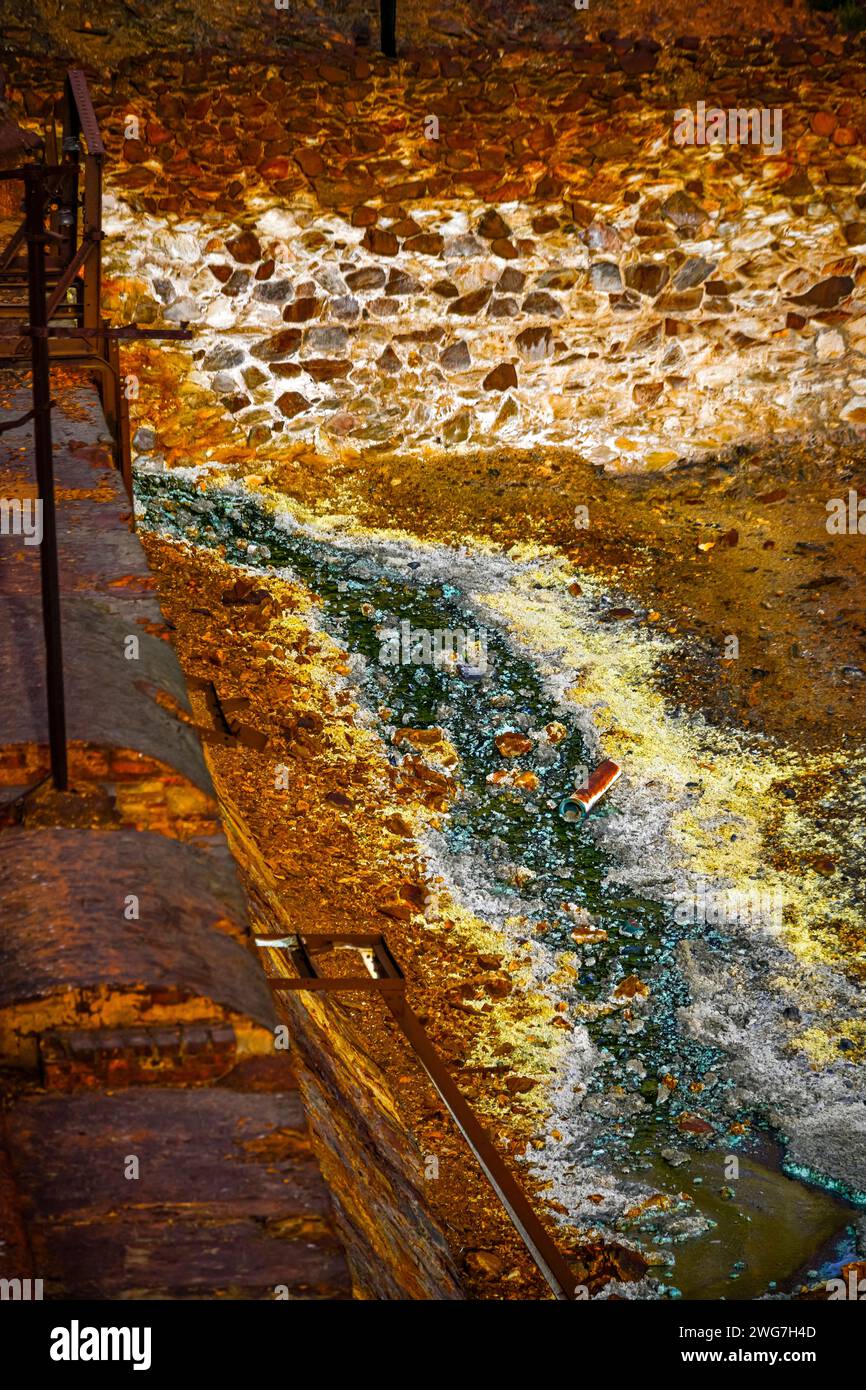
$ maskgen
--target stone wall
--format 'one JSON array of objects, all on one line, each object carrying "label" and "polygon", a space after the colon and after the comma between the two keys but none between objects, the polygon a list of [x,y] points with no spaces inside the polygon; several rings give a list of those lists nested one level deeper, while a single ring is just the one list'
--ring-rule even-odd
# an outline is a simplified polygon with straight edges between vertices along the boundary
[{"label": "stone wall", "polygon": [[[795,437],[811,429],[857,432],[866,417],[866,205],[862,39],[825,38],[586,42],[566,54],[508,53],[501,58],[429,55],[393,68],[370,56],[337,61],[300,56],[291,66],[252,64],[238,70],[177,63],[145,91],[124,77],[99,108],[113,154],[111,233],[126,243],[123,254],[111,254],[116,307],[145,321],[192,323],[196,339],[178,369],[187,381],[178,407],[166,414],[155,362],[142,354],[139,453],[142,466],[272,460],[304,448],[325,457],[370,457],[540,445],[567,447],[613,470],[655,469],[767,435]],[[676,112],[701,103],[775,113],[780,145],[676,143]],[[138,138],[123,140],[125,113],[136,115]]]}]

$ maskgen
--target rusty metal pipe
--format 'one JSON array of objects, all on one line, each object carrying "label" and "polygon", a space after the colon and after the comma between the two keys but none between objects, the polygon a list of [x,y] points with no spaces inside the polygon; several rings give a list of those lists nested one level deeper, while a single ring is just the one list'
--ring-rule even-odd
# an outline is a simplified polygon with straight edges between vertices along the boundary
[{"label": "rusty metal pipe", "polygon": [[[406,998],[404,973],[381,934],[326,935],[294,933],[295,945],[287,947],[286,938],[257,937],[257,945],[289,958],[300,976],[267,975],[272,992],[312,990],[331,993],[356,989],[380,994],[475,1157],[487,1179],[532,1258],[558,1300],[575,1301],[578,1287],[573,1273],[521,1187],[463,1095]],[[320,977],[315,964],[315,954],[349,946],[359,951],[368,973],[364,979],[350,976]]]},{"label": "rusty metal pipe", "polygon": [[575,822],[583,819],[620,776],[622,770],[613,760],[605,759],[591,774],[585,788],[578,788],[563,799],[559,807],[561,817],[568,822]]},{"label": "rusty metal pipe", "polygon": [[39,168],[33,165],[26,170],[26,229],[28,257],[28,288],[35,456],[38,491],[42,512],[42,529],[40,556],[43,622],[45,636],[49,737],[53,783],[56,789],[65,790],[68,784],[64,682],[63,677],[61,620],[52,446],[49,348],[47,335],[45,258],[45,194]]}]

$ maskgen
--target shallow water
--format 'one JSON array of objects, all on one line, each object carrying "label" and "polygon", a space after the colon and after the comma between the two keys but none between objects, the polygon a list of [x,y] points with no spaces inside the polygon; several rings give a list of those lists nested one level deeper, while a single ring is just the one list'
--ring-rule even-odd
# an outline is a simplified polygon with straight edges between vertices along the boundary
[{"label": "shallow water", "polygon": [[[663,1192],[688,1194],[704,1216],[715,1224],[704,1236],[679,1242],[671,1251],[673,1262],[670,1280],[686,1298],[748,1300],[769,1292],[786,1293],[803,1284],[833,1278],[846,1260],[855,1259],[851,1206],[819,1188],[809,1187],[790,1178],[780,1171],[780,1151],[759,1135],[752,1138],[750,1152],[738,1151],[739,1175],[734,1185],[725,1182],[725,1156],[717,1150],[692,1153],[687,1168],[674,1172],[662,1161],[654,1160],[651,1170],[653,1180]],[[723,1195],[735,1186],[735,1197]]]},{"label": "shallow water", "polygon": [[[732,1107],[724,1055],[683,1033],[676,1014],[689,997],[675,954],[678,941],[699,930],[703,940],[721,952],[727,945],[724,929],[675,924],[669,904],[631,895],[621,886],[606,884],[607,858],[594,841],[591,823],[566,824],[558,807],[588,755],[579,731],[552,701],[530,659],[517,655],[500,632],[487,626],[486,671],[460,674],[428,665],[382,664],[382,631],[408,621],[414,631],[478,631],[478,617],[457,585],[412,581],[411,570],[390,568],[342,544],[280,528],[255,501],[232,492],[203,495],[179,478],[144,474],[136,480],[146,525],[212,548],[224,543],[226,560],[253,567],[290,569],[321,601],[320,624],[348,651],[365,659],[357,675],[366,707],[391,711],[377,726],[394,762],[403,756],[389,744],[394,726],[442,727],[458,755],[462,794],[443,821],[444,850],[501,914],[525,914],[525,935],[542,919],[551,925],[543,939],[552,952],[574,951],[567,903],[586,908],[608,939],[583,951],[575,992],[582,1001],[605,1000],[623,977],[635,976],[652,987],[635,1029],[616,1014],[586,1023],[600,1057],[580,1116],[576,1110],[566,1161],[611,1175],[619,1182],[670,1194],[674,1202],[619,1227],[629,1237],[673,1260],[659,1271],[665,1287],[691,1298],[752,1298],[805,1274],[818,1250],[832,1268],[851,1246],[844,1232],[855,1208],[828,1192],[793,1180],[780,1171],[780,1155],[757,1115]],[[534,792],[514,792],[487,783],[488,774],[500,765],[493,748],[493,737],[508,730],[536,731],[554,719],[566,723],[566,736],[556,745],[536,744],[517,766],[535,771],[540,783]],[[682,1133],[677,1117],[696,1108],[714,1126],[711,1136]],[[702,1086],[697,1094],[680,1085],[658,1104],[659,1079],[668,1074]],[[521,887],[509,871],[515,864],[532,873]],[[729,1182],[725,1165],[734,1156],[740,1164],[739,1177]],[[735,1120],[750,1122],[747,1135],[728,1132]],[[591,816],[606,815],[604,802]],[[677,1167],[661,1156],[673,1153]]]}]

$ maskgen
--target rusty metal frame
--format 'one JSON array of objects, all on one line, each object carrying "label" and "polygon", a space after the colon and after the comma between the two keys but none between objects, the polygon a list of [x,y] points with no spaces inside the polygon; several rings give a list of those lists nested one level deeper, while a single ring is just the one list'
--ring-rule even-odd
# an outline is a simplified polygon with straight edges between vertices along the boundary
[{"label": "rusty metal frame", "polygon": [[[43,159],[0,172],[0,179],[24,183],[24,219],[0,253],[0,291],[12,291],[13,299],[0,303],[0,362],[30,361],[33,409],[5,427],[20,427],[32,420],[38,495],[42,510],[40,560],[51,775],[56,790],[67,789],[68,768],[51,413],[50,373],[53,364],[82,369],[97,374],[103,409],[114,440],[116,462],[132,500],[132,477],[128,411],[117,344],[120,338],[191,338],[187,325],[177,329],[141,329],[136,326],[110,327],[101,310],[102,179],[105,150],[83,71],[68,70],[62,106],[62,139],[59,144],[53,119],[44,139]],[[60,340],[61,351],[51,352],[53,340]]]},{"label": "rusty metal frame", "polygon": [[[102,316],[102,195],[105,149],[83,70],[72,68],[67,72],[62,103],[62,125],[60,139],[53,118],[45,132],[45,161],[1,173],[0,178],[24,180],[27,202],[28,169],[38,171],[44,193],[42,243],[45,252],[43,260],[46,301],[43,322],[0,326],[0,340],[14,340],[8,352],[0,341],[0,360],[18,360],[27,354],[27,339],[37,330],[52,340],[60,340],[48,363],[94,372],[98,379],[102,405],[114,442],[116,463],[131,496],[132,477],[129,414],[118,348],[118,339],[164,338],[188,339],[192,336],[186,326],[176,329],[144,329],[134,325],[112,328]],[[0,290],[26,291],[30,269],[15,259],[28,238],[28,219],[25,207],[25,218],[0,254]],[[20,317],[24,300],[0,302],[0,323]]]},{"label": "rusty metal frame", "polygon": [[[355,991],[381,995],[472,1152],[535,1263],[558,1300],[575,1301],[577,1284],[573,1272],[531,1205],[529,1199],[460,1090],[406,997],[406,977],[382,934],[360,933],[338,935],[296,931],[276,938],[257,937],[258,946],[284,955],[298,972],[296,977],[268,974],[266,978],[273,993],[311,990],[326,994]],[[364,976],[320,976],[316,966],[316,955],[347,948],[360,952],[367,972]]]}]

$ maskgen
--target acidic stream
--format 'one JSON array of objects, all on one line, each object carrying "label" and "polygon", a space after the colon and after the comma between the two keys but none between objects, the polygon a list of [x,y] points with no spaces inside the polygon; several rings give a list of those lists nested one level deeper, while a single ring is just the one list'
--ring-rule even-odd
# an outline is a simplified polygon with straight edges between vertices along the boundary
[{"label": "acidic stream", "polygon": [[[484,660],[444,665],[382,660],[384,632],[479,634],[479,615],[457,583],[413,581],[414,561],[393,568],[366,549],[280,524],[255,500],[236,491],[202,493],[180,476],[141,474],[135,484],[145,526],[198,545],[225,548],[225,559],[248,568],[289,571],[317,597],[321,627],[354,656],[359,696],[376,721],[389,758],[403,756],[390,744],[394,726],[442,727],[458,755],[462,792],[445,818],[436,852],[440,871],[454,865],[457,895],[468,881],[498,920],[523,914],[523,939],[541,919],[548,924],[543,944],[552,954],[573,953],[574,909],[584,909],[607,936],[583,948],[573,991],[578,1001],[604,1000],[628,976],[650,985],[649,1001],[627,1022],[618,1011],[585,1023],[596,1061],[584,1095],[577,1099],[562,1163],[619,1191],[621,1214],[653,1192],[666,1195],[636,1217],[607,1219],[587,1203],[570,1215],[580,1226],[619,1231],[655,1257],[660,1294],[702,1298],[748,1298],[783,1293],[803,1281],[832,1276],[843,1260],[855,1258],[851,1223],[857,1208],[841,1196],[783,1173],[781,1146],[759,1112],[738,1107],[720,1049],[702,1044],[679,1027],[678,1011],[690,997],[676,954],[680,941],[699,932],[704,945],[721,953],[744,949],[720,927],[679,925],[668,903],[628,895],[621,885],[606,882],[606,857],[593,838],[592,819],[608,814],[604,801],[584,821],[570,825],[560,816],[560,803],[589,757],[581,734],[551,698],[530,659],[514,650],[503,632],[484,622]],[[556,744],[538,740],[518,766],[537,775],[538,788],[516,793],[486,780],[497,761],[492,740],[501,732],[538,730],[552,721],[566,722],[566,735]],[[691,1133],[681,1122],[697,1107],[712,1131]],[[666,1094],[663,1077],[686,1079]],[[737,1120],[749,1122],[743,1133],[730,1133]],[[388,725],[375,712],[384,706],[391,712]]]}]

